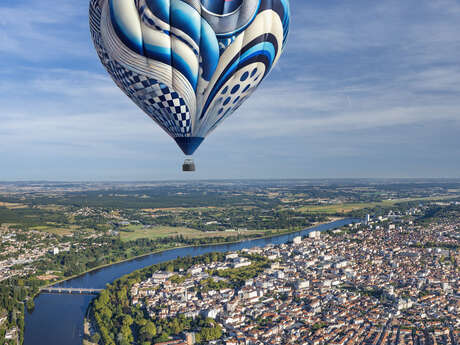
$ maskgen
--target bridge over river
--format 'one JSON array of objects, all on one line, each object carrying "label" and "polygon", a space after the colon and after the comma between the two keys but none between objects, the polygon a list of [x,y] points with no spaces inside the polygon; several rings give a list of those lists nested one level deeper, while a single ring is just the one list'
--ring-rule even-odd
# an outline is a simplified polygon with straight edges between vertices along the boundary
[{"label": "bridge over river", "polygon": [[47,287],[41,289],[41,292],[46,293],[67,294],[89,294],[96,295],[100,293],[103,289],[82,288],[74,288],[54,287]]}]

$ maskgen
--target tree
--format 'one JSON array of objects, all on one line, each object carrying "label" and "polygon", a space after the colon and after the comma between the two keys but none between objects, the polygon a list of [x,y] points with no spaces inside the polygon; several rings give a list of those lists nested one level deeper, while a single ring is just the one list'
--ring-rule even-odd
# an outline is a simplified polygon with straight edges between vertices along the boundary
[{"label": "tree", "polygon": [[177,334],[181,332],[182,330],[182,328],[177,318],[175,318],[171,323],[171,325],[170,326],[173,334]]},{"label": "tree", "polygon": [[222,335],[222,330],[219,326],[215,327],[203,327],[199,334],[202,341],[210,341],[219,339]]},{"label": "tree", "polygon": [[122,326],[126,326],[129,327],[133,324],[133,320],[131,316],[129,315],[125,315],[127,316],[124,316],[122,324],[124,325]]},{"label": "tree", "polygon": [[98,344],[101,338],[100,334],[98,333],[94,333],[91,338],[91,341],[94,343]]},{"label": "tree", "polygon": [[150,321],[147,321],[145,325],[146,326],[141,327],[140,332],[139,332],[144,338],[150,340],[157,335],[157,329],[154,323]]}]

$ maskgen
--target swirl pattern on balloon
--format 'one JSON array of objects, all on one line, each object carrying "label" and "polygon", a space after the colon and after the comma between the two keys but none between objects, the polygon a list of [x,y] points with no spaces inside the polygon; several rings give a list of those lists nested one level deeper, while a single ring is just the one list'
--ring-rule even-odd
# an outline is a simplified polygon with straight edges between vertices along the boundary
[{"label": "swirl pattern on balloon", "polygon": [[186,155],[193,154],[204,138],[237,109],[255,90],[277,62],[286,43],[290,21],[288,0],[91,0],[89,13],[91,34],[99,58],[119,88],[149,116],[174,138]]}]

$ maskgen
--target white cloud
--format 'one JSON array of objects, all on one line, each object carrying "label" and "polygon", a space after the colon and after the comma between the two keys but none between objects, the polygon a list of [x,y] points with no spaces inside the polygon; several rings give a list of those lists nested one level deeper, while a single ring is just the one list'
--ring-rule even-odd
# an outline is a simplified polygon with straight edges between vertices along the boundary
[{"label": "white cloud", "polygon": [[59,152],[65,152],[71,145],[75,151],[92,149],[92,154],[103,151],[106,157],[107,152],[119,154],[134,142],[141,143],[164,143],[171,140],[140,110],[113,84],[109,77],[84,71],[57,69],[29,70],[29,75],[34,75],[34,79],[29,80],[25,88],[22,79],[4,80],[0,82],[0,102],[2,106],[0,141],[4,147],[12,146],[18,149],[25,149],[31,145],[40,146]]}]

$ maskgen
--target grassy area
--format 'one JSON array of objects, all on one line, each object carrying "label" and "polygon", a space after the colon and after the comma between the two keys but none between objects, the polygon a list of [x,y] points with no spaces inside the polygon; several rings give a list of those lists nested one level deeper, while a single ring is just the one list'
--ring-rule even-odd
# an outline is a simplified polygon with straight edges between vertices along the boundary
[{"label": "grassy area", "polygon": [[57,212],[57,211],[61,211],[65,210],[65,207],[57,205],[52,205],[53,204],[49,205],[39,205],[35,207],[42,210]]},{"label": "grassy area", "polygon": [[373,203],[351,203],[328,205],[315,205],[307,206],[297,209],[300,211],[305,213],[314,214],[331,214],[346,213],[350,212],[354,210],[358,210],[366,208],[370,208],[378,206],[390,206],[394,204],[394,202],[387,201],[389,202]]},{"label": "grassy area", "polygon": [[38,226],[32,227],[29,229],[33,230],[40,231],[45,231],[49,229],[51,227],[44,225],[42,226]]},{"label": "grassy area", "polygon": [[205,207],[193,207],[189,208],[183,207],[178,207],[158,208],[146,208],[142,209],[142,211],[150,213],[154,213],[166,211],[169,212],[174,212],[195,211],[205,211],[219,209],[225,209],[221,207],[207,206]]},{"label": "grassy area", "polygon": [[96,345],[96,344],[85,339],[83,339],[83,345]]},{"label": "grassy area", "polygon": [[72,235],[74,230],[79,229],[79,227],[77,226],[69,226],[68,228],[52,227],[54,226],[42,225],[44,226],[39,226],[31,227],[30,230],[33,230],[46,232],[57,235],[64,236]]},{"label": "grassy area", "polygon": [[378,206],[383,207],[387,207],[392,206],[398,203],[404,202],[419,201],[426,201],[433,200],[431,201],[451,199],[456,197],[454,194],[449,196],[432,197],[424,198],[412,198],[400,199],[386,200],[379,202],[357,203],[350,203],[327,205],[310,205],[297,209],[301,212],[313,214],[332,214],[345,213],[357,210],[368,208],[373,208]]},{"label": "grassy area", "polygon": [[[205,232],[193,229],[182,227],[178,227],[158,226],[149,228],[145,228],[141,225],[132,225],[121,229],[126,231],[121,231],[120,236],[123,241],[132,241],[141,238],[158,239],[156,238],[172,237],[181,235],[187,238],[204,238],[225,237],[234,235],[238,235],[236,231],[229,231]],[[244,231],[240,231],[240,235],[257,234],[262,234],[266,231],[261,230],[253,231],[248,230]]]},{"label": "grassy area", "polygon": [[11,210],[18,209],[26,208],[29,206],[22,204],[18,203],[0,202],[0,207],[6,207],[6,208]]}]

